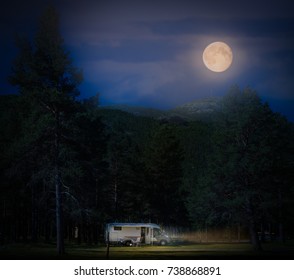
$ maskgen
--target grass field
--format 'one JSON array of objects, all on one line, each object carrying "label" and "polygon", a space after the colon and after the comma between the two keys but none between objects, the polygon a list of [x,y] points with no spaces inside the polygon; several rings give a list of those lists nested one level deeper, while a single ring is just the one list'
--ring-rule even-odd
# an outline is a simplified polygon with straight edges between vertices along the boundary
[{"label": "grass field", "polygon": [[[111,246],[109,252],[109,259],[121,260],[126,259],[134,260],[143,259],[203,259],[294,259],[294,243],[289,243],[283,244],[273,243],[263,244],[263,252],[254,252],[250,244],[238,243],[221,244],[213,243],[170,246],[151,246],[129,247],[119,247]],[[0,258],[3,259],[81,259],[89,260],[100,259],[106,259],[106,247],[94,245],[92,246],[70,245],[66,246],[66,254],[59,258],[56,253],[56,249],[54,245],[44,244],[14,244],[0,247]]]}]

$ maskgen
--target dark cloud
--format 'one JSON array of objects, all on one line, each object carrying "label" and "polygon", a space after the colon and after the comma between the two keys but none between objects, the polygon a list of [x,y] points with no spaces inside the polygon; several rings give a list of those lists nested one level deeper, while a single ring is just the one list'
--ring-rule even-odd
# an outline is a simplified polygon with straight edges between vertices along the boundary
[{"label": "dark cloud", "polygon": [[116,46],[111,44],[90,45],[89,43],[77,48],[76,52],[79,58],[84,61],[103,60],[112,60],[120,62],[141,62],[164,61],[170,59],[176,55],[180,51],[180,47],[172,46],[167,42],[163,40],[162,41],[150,40],[138,40],[131,38],[128,40],[122,41]]},{"label": "dark cloud", "polygon": [[[163,108],[171,107],[203,97],[224,94],[231,85],[251,86],[259,92],[265,100],[269,100],[272,107],[285,113],[294,120],[294,116],[289,113],[289,107],[294,105],[294,71],[292,65],[294,58],[294,15],[291,1],[257,1],[169,0],[153,1],[127,0],[123,1],[113,0],[104,1],[96,0],[56,0],[54,4],[58,7],[61,18],[61,26],[66,45],[70,51],[75,63],[84,70],[85,82],[81,88],[83,97],[100,91],[104,102],[113,103],[125,103]],[[10,62],[15,54],[13,39],[13,32],[33,33],[39,15],[48,2],[35,0],[21,1],[12,0],[0,12],[2,16],[0,21],[1,41],[2,65],[0,70],[1,78],[1,91],[8,91],[9,87],[4,78],[9,72]],[[202,52],[206,45],[217,40],[226,42],[232,47],[234,56],[233,64],[229,70],[220,74],[210,72],[202,63]]]},{"label": "dark cloud", "polygon": [[254,37],[268,37],[268,36],[280,38],[293,38],[294,32],[293,28],[294,24],[294,18],[289,18],[267,19],[263,18],[259,19],[253,19],[249,20],[244,18],[239,19],[237,18],[215,18],[217,19],[211,18],[198,17],[196,18],[189,18],[173,21],[162,21],[150,23],[146,23],[146,27],[147,25],[153,33],[163,35],[172,35],[195,34],[217,34],[225,36],[233,34],[236,35]]}]

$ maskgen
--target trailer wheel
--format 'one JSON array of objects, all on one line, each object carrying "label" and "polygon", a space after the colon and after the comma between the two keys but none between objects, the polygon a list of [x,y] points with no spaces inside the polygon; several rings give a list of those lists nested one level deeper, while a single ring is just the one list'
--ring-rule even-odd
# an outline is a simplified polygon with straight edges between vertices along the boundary
[{"label": "trailer wheel", "polygon": [[127,240],[125,243],[126,246],[132,246],[133,244],[131,240]]},{"label": "trailer wheel", "polygon": [[167,245],[167,241],[165,240],[161,240],[160,243],[161,246],[163,246]]}]

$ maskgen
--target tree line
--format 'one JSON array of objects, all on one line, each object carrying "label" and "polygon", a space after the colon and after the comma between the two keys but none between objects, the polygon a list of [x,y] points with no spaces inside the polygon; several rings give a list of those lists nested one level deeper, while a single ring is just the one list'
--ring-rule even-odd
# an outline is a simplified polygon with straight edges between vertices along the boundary
[{"label": "tree line", "polygon": [[19,88],[19,95],[1,95],[0,114],[1,132],[0,141],[1,215],[1,242],[56,242],[59,255],[64,253],[64,241],[73,242],[98,243],[103,237],[103,227],[106,222],[154,222],[164,225],[200,229],[206,227],[214,228],[237,224],[246,225],[255,249],[261,249],[259,227],[271,224],[280,240],[293,237],[294,227],[292,219],[294,194],[293,181],[293,124],[279,114],[273,112],[252,89],[233,87],[222,99],[213,117],[208,121],[189,121],[176,122],[171,119],[156,119],[138,116],[117,110],[103,109],[99,106],[99,95],[83,100],[79,99],[78,86],[82,80],[82,72],[74,67],[69,54],[65,48],[59,30],[58,16],[54,8],[48,8],[41,18],[39,27],[33,42],[20,37],[17,42],[20,52],[13,64],[10,82]]}]

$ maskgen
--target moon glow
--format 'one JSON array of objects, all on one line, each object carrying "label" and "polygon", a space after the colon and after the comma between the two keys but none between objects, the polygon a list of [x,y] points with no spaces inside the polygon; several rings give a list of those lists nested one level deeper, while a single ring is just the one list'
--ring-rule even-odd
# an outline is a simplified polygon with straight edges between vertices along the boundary
[{"label": "moon glow", "polygon": [[214,72],[222,72],[227,70],[230,66],[232,62],[233,58],[233,54],[231,48],[226,44],[222,42],[213,42],[206,47],[203,53],[203,61],[206,67],[210,70]]}]

